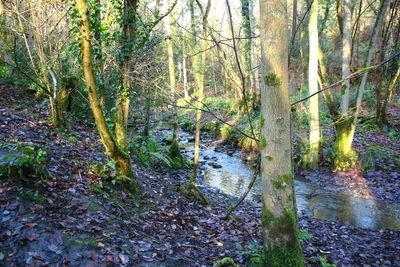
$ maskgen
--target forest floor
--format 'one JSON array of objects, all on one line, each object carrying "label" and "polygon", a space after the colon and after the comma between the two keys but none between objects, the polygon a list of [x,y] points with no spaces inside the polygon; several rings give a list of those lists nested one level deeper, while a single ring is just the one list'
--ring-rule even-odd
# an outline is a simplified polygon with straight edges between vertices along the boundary
[{"label": "forest floor", "polygon": [[[213,262],[225,257],[232,257],[237,264],[246,265],[250,257],[259,253],[261,241],[260,209],[248,202],[243,203],[234,213],[235,217],[228,220],[222,219],[226,210],[236,199],[220,193],[208,186],[202,186],[201,190],[212,203],[207,207],[194,200],[190,200],[179,193],[179,188],[187,183],[188,176],[181,173],[174,173],[161,175],[135,164],[136,181],[142,191],[141,200],[137,200],[112,185],[99,169],[106,164],[103,148],[98,136],[89,125],[82,124],[83,119],[71,118],[67,131],[54,128],[49,121],[48,105],[19,94],[15,89],[0,85],[0,155],[7,153],[12,144],[20,146],[31,146],[46,152],[46,161],[44,165],[51,177],[44,180],[26,180],[24,184],[19,184],[5,178],[0,179],[0,266],[195,266],[212,266]],[[300,229],[308,231],[313,238],[303,241],[303,251],[309,265],[321,264],[314,259],[323,258],[340,266],[400,266],[400,232],[385,230],[374,230],[350,227],[305,216],[300,216]],[[381,198],[398,202],[400,189],[398,173],[394,176],[379,175],[380,181],[370,180],[375,185],[373,192]],[[343,185],[335,181],[338,188]],[[328,187],[328,182],[320,182]]]}]

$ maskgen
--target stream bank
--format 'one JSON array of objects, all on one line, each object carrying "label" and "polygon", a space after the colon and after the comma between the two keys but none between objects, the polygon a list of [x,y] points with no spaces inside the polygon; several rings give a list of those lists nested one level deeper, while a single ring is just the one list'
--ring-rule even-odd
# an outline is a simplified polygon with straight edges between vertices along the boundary
[{"label": "stream bank", "polygon": [[[337,222],[337,223],[353,227],[359,227],[377,230],[386,229],[400,231],[400,205],[385,202],[374,198],[371,194],[366,197],[354,195],[345,192],[323,189],[313,182],[314,176],[309,175],[305,176],[295,175],[295,189],[298,212],[313,217]],[[218,189],[225,193],[238,198],[244,193],[252,179],[255,170],[250,164],[243,162],[240,151],[228,148],[219,142],[216,142],[213,136],[203,134],[202,139],[203,143],[200,153],[200,176],[201,182]],[[194,152],[194,142],[193,137],[190,133],[180,129],[180,142],[182,153],[192,161]],[[260,177],[258,177],[255,184],[246,199],[261,207],[261,202]],[[168,125],[160,123],[153,132],[159,140],[163,140],[172,135],[172,130],[168,129]]]},{"label": "stream bank", "polygon": [[[160,174],[134,163],[133,167],[142,193],[142,201],[138,201],[119,189],[112,186],[110,179],[112,172],[100,171],[108,162],[104,154],[104,149],[97,134],[90,125],[86,125],[78,118],[70,118],[77,122],[70,125],[67,131],[61,131],[49,124],[49,107],[22,95],[12,88],[0,87],[0,144],[16,144],[33,146],[47,151],[45,166],[53,176],[38,188],[28,188],[0,178],[0,266],[55,266],[59,265],[78,266],[212,266],[213,262],[224,257],[230,257],[242,266],[246,266],[251,254],[257,254],[262,244],[260,219],[260,209],[247,200],[234,212],[235,219],[222,220],[224,213],[237,199],[203,182],[199,188],[213,203],[208,207],[189,201],[179,193],[179,188],[187,183],[188,177],[185,173],[173,172]],[[400,232],[385,230],[375,230],[346,226],[333,222],[313,218],[301,213],[299,217],[300,229],[309,233],[313,238],[303,241],[303,252],[309,266],[321,266],[314,260],[324,256],[326,261],[341,266],[400,266]]]}]

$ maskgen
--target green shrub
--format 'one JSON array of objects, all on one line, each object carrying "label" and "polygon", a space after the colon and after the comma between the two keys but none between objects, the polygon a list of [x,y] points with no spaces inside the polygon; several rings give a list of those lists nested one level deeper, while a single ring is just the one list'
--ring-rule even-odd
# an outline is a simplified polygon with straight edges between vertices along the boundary
[{"label": "green shrub", "polygon": [[18,182],[26,182],[26,178],[46,178],[48,175],[47,171],[44,169],[43,164],[46,160],[45,158],[46,152],[44,150],[30,146],[22,146],[16,145],[7,155],[3,156],[0,162],[0,176],[7,177],[12,179]]},{"label": "green shrub", "polygon": [[133,152],[139,159],[141,164],[145,165],[143,166],[154,168],[154,160],[158,160],[158,161],[163,163],[169,167],[173,167],[174,162],[166,153],[168,148],[163,147],[159,142],[152,137],[141,136],[137,136],[134,141],[129,144],[129,150],[133,151]]},{"label": "green shrub", "polygon": [[228,114],[232,113],[234,110],[233,99],[229,99],[216,97],[209,97],[205,99],[204,103],[208,109],[209,108],[212,111],[219,111],[223,113]]},{"label": "green shrub", "polygon": [[202,131],[211,132],[211,133],[218,132],[220,125],[215,121],[207,121],[203,123],[202,122],[201,129]]}]

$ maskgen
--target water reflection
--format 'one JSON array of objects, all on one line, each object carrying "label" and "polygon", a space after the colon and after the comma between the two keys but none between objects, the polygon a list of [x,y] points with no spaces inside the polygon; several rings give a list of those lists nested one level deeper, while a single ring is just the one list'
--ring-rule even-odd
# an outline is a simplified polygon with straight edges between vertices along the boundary
[{"label": "water reflection", "polygon": [[[335,221],[344,225],[374,229],[385,229],[400,230],[400,205],[386,203],[380,200],[355,197],[349,195],[334,193],[329,191],[325,191],[315,187],[308,181],[302,177],[296,177],[295,184],[296,199],[298,211],[305,211],[306,213],[315,217]],[[221,165],[222,169],[215,169],[207,165],[204,175],[204,182],[216,187],[229,194],[239,196],[245,191],[252,178],[253,170],[245,164],[236,156],[230,157],[223,153],[207,149],[203,153],[218,158],[217,163]],[[248,197],[248,199],[255,201],[259,201],[260,189],[260,177]]]}]

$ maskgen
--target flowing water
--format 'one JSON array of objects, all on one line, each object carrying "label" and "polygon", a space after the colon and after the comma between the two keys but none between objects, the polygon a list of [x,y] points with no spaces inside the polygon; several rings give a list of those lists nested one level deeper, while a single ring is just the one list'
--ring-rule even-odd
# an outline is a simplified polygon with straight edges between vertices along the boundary
[{"label": "flowing water", "polygon": [[[320,189],[314,186],[310,181],[298,175],[295,179],[295,189],[298,212],[305,212],[305,214],[319,218],[337,222],[344,225],[374,229],[388,229],[400,231],[400,205],[392,204],[374,199],[366,199]],[[215,150],[215,147],[209,146],[203,146],[201,150],[200,167],[203,182],[233,196],[240,197],[247,188],[253,177],[254,169],[249,166],[242,161],[239,156],[239,152],[229,153],[225,151]],[[183,154],[192,159],[194,149],[192,136],[186,132],[180,130],[180,142]],[[258,177],[255,184],[246,199],[254,202],[260,205],[260,178]],[[159,136],[172,136],[171,130],[159,129],[154,132]]]}]

